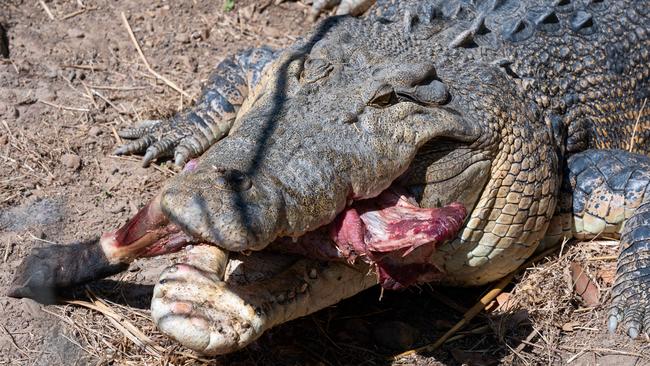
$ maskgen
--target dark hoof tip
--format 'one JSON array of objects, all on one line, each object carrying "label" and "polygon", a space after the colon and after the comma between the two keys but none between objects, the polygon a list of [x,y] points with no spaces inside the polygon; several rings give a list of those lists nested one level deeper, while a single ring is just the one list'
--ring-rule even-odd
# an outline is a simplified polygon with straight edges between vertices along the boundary
[{"label": "dark hoof tip", "polygon": [[7,296],[15,298],[29,298],[44,304],[51,304],[56,303],[56,289],[52,287],[51,279],[55,273],[41,260],[34,260],[35,256],[30,256],[24,260],[18,268],[12,284],[7,292]]},{"label": "dark hoof tip", "polygon": [[6,295],[9,297],[20,299],[21,298],[28,298],[36,301],[43,304],[54,304],[58,303],[57,296],[55,290],[51,288],[35,288],[27,286],[22,286],[12,285],[9,289]]},{"label": "dark hoof tip", "polygon": [[8,293],[9,297],[28,298],[46,304],[56,303],[59,294],[65,293],[72,287],[121,272],[129,266],[125,263],[110,264],[106,258],[97,240],[65,245],[56,245],[34,249],[30,255],[25,258],[16,270],[15,276]]}]

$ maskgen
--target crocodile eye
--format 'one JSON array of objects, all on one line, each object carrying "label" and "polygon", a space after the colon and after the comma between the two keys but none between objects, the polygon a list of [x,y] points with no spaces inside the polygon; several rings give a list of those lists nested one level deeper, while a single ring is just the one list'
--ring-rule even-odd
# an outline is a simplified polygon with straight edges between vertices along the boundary
[{"label": "crocodile eye", "polygon": [[449,92],[447,87],[444,83],[434,80],[428,84],[415,87],[411,94],[409,92],[409,96],[419,103],[427,105],[442,105],[446,103],[449,99]]},{"label": "crocodile eye", "polygon": [[383,108],[395,104],[399,101],[395,92],[394,88],[389,85],[385,84],[380,87],[370,99],[367,104],[369,106],[379,108]]},{"label": "crocodile eye", "polygon": [[332,65],[327,61],[323,59],[307,59],[304,64],[304,67],[302,75],[302,79],[306,82],[311,83],[325,77],[330,73],[332,69]]}]

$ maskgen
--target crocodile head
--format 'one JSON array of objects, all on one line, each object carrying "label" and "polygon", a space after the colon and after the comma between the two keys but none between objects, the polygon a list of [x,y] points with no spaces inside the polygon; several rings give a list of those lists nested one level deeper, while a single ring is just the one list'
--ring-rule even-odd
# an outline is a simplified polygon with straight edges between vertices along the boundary
[{"label": "crocodile head", "polygon": [[286,52],[277,62],[263,83],[245,106],[231,134],[208,151],[193,168],[169,182],[162,195],[162,210],[187,233],[230,250],[260,250],[280,236],[297,237],[333,221],[337,215],[354,201],[376,197],[392,185],[401,185],[425,207],[435,207],[458,201],[473,207],[489,176],[490,156],[480,151],[477,142],[496,133],[487,127],[454,91],[455,85],[438,72],[434,50],[420,48],[426,41],[397,37],[401,31],[387,26],[386,31],[397,31],[394,35],[369,29],[367,33],[395,39],[395,44],[371,40],[359,27],[348,24],[362,22],[352,18],[337,18],[320,26],[327,31],[327,36],[315,42],[306,42]]},{"label": "crocodile head", "polygon": [[[334,18],[322,23],[308,39],[284,53],[246,102],[230,135],[210,149],[193,168],[171,180],[162,193],[162,209],[170,219],[190,235],[234,251],[262,249],[279,237],[298,237],[327,224],[355,201],[374,198],[389,188],[398,186],[424,207],[441,207],[457,200],[471,213],[454,243],[445,246],[438,264],[449,271],[468,274],[457,282],[473,283],[484,282],[503,276],[530,255],[541,238],[554,208],[558,183],[558,157],[554,134],[532,102],[524,96],[525,83],[512,77],[493,60],[446,47],[456,34],[455,28],[442,30],[434,20],[427,20],[425,15],[413,16],[406,13],[403,21],[370,23],[357,18]],[[460,271],[461,267],[481,267],[488,259],[498,255],[513,257],[495,270]]]},{"label": "crocodile head", "polygon": [[[261,250],[280,237],[297,238],[335,221],[342,212],[357,202],[372,199],[389,190],[399,191],[423,208],[437,208],[459,201],[469,213],[462,226],[443,234],[446,241],[432,262],[455,283],[476,284],[494,280],[514,269],[535,249],[553,212],[558,184],[558,159],[553,134],[533,104],[524,97],[522,80],[514,80],[488,57],[446,47],[458,30],[438,26],[434,19],[406,14],[401,21],[372,22],[348,17],[332,18],[320,24],[310,38],[283,53],[242,107],[230,134],[168,182],[156,199],[122,229],[104,236],[101,243],[111,266],[137,255],[151,255],[192,242],[208,242],[231,251]],[[499,255],[508,259],[490,261]]]}]

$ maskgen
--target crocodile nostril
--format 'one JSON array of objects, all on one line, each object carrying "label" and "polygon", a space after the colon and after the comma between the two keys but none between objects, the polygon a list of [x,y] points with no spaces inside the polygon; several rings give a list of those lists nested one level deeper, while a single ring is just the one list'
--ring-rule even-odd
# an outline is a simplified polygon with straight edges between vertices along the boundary
[{"label": "crocodile nostril", "polygon": [[220,173],[215,180],[217,187],[221,189],[239,192],[249,190],[252,186],[252,180],[244,173],[238,170],[234,169],[226,169],[214,168]]}]

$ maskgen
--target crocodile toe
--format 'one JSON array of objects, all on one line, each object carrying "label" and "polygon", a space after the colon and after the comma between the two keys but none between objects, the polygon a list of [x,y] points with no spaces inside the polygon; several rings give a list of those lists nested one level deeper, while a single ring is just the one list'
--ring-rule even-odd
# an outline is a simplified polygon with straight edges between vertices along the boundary
[{"label": "crocodile toe", "polygon": [[211,355],[222,354],[234,351],[243,347],[258,337],[260,323],[255,326],[251,323],[256,317],[254,308],[235,292],[229,289],[228,285],[212,274],[187,264],[177,264],[168,268],[164,271],[155,287],[151,306],[153,319],[160,331],[187,347],[204,354]]},{"label": "crocodile toe", "polygon": [[650,335],[650,296],[646,287],[641,285],[639,286],[631,286],[626,289],[620,294],[614,297],[610,310],[607,324],[609,332],[613,333],[620,327],[622,331],[630,337],[634,339],[638,337],[642,334]]}]

